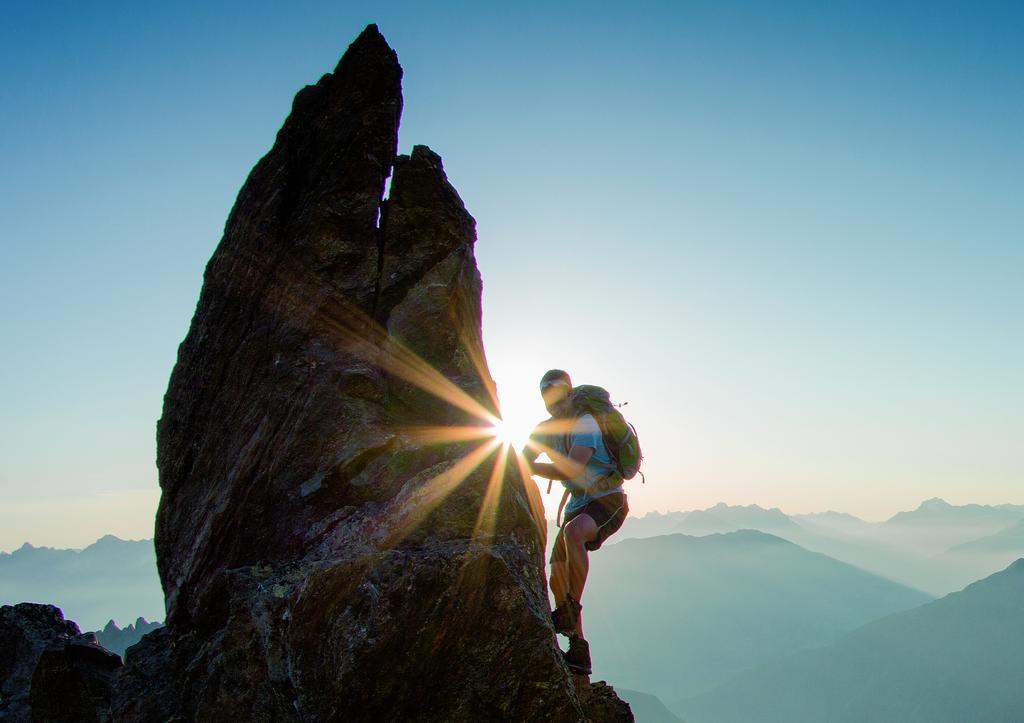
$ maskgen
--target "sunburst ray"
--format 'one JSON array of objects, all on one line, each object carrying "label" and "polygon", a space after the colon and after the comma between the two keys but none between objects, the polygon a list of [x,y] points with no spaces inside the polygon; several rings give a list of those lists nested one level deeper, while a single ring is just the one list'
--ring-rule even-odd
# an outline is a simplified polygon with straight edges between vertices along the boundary
[{"label": "sunburst ray", "polygon": [[508,444],[502,444],[494,461],[476,520],[472,537],[474,539],[481,537],[485,538],[492,535],[497,521],[497,508],[501,495],[509,449]]},{"label": "sunburst ray", "polygon": [[491,438],[456,461],[453,465],[411,491],[410,496],[403,504],[398,521],[392,528],[384,543],[384,547],[395,547],[419,527],[427,517],[502,444],[496,439]]}]

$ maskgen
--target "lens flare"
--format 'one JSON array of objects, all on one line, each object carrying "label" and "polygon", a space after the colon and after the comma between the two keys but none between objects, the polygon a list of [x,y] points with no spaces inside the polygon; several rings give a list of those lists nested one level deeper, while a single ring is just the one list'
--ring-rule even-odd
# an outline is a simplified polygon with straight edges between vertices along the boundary
[{"label": "lens flare", "polygon": [[518,471],[530,509],[539,527],[544,526],[543,507],[539,491],[531,480],[529,466],[519,453],[528,443],[533,426],[518,418],[501,418],[496,412],[499,408],[496,390],[489,374],[479,337],[463,333],[460,337],[460,350],[471,363],[483,382],[485,397],[479,400],[419,356],[363,310],[336,296],[305,295],[295,291],[303,286],[289,277],[292,271],[286,263],[272,269],[246,259],[256,268],[281,282],[288,304],[300,309],[314,319],[317,332],[337,346],[382,372],[419,388],[463,413],[466,420],[461,425],[408,427],[393,430],[414,444],[425,445],[467,444],[465,452],[442,471],[410,490],[402,505],[401,520],[384,536],[383,547],[392,547],[401,543],[469,477],[494,454],[493,464],[481,493],[474,534],[486,537],[493,531],[506,468],[511,464]]},{"label": "lens flare", "polygon": [[495,437],[506,447],[514,446],[516,441],[515,432],[510,425],[503,420],[500,420],[492,426],[491,430]]}]

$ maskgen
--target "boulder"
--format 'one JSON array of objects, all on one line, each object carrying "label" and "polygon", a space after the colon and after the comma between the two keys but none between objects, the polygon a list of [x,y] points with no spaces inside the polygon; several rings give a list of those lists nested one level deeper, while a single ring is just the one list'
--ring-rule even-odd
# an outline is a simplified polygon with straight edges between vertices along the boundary
[{"label": "boulder", "polygon": [[109,721],[113,681],[122,663],[120,656],[102,647],[93,633],[82,634],[75,622],[64,619],[62,611],[55,606],[31,603],[21,603],[14,606],[0,606],[0,719],[20,723],[32,721]]},{"label": "boulder", "polygon": [[62,611],[55,606],[31,603],[21,603],[13,606],[7,605],[0,607],[0,719],[21,723],[31,719],[30,694],[33,674],[41,656],[48,647],[62,643],[81,633],[76,623],[64,619]]},{"label": "boulder", "polygon": [[85,633],[49,646],[40,657],[32,678],[30,699],[33,721],[71,722],[80,723],[91,721],[103,723],[111,720],[110,708],[113,682],[122,663],[120,655],[101,647],[93,633]]}]

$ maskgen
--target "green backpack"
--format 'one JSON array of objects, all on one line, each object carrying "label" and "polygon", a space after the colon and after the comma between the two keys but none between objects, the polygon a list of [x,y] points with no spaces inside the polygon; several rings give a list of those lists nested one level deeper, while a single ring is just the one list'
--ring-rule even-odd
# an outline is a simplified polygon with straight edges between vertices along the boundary
[{"label": "green backpack", "polygon": [[623,480],[633,479],[639,471],[643,458],[637,433],[633,425],[627,422],[617,407],[611,403],[609,393],[603,388],[592,385],[581,385],[573,388],[570,396],[570,400],[576,417],[589,413],[593,416],[601,430],[604,444],[612,461]]}]

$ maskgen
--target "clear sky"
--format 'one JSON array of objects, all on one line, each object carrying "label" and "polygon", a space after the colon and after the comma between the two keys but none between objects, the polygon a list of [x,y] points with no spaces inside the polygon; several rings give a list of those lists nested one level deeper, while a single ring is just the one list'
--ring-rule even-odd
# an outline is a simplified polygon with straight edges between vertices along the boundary
[{"label": "clear sky", "polygon": [[297,90],[329,70],[366,23],[377,22],[405,69],[401,152],[426,143],[443,156],[448,174],[478,222],[487,352],[510,419],[526,426],[543,415],[535,380],[552,365],[609,388],[639,429],[647,458],[647,485],[630,484],[632,512],[755,503],[797,513],[834,508],[878,520],[935,495],[954,503],[1024,503],[1024,83],[1024,5],[986,2],[286,3],[8,2],[0,6],[0,551],[22,544],[83,547],[104,533],[151,537],[156,500],[155,428],[167,379],[195,307],[204,268],[247,171],[269,148]]}]

